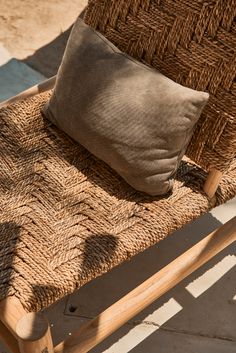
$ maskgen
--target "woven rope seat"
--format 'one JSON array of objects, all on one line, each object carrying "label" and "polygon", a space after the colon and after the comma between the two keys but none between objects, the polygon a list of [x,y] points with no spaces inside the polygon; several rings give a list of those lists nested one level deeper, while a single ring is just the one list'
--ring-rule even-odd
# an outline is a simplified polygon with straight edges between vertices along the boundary
[{"label": "woven rope seat", "polygon": [[206,170],[214,168],[224,171],[229,165],[236,152],[236,47],[236,0],[142,0],[89,0],[85,20],[88,24],[100,32],[123,51],[139,60],[152,66],[173,80],[181,84],[194,89],[210,92],[210,101],[204,110],[187,151],[188,156]]},{"label": "woven rope seat", "polygon": [[177,284],[236,240],[236,216],[219,227],[87,323],[82,324],[79,329],[54,348],[49,323],[41,310],[90,281],[158,242],[208,211],[214,206],[224,203],[236,195],[236,21],[236,0],[89,0],[84,19],[86,23],[102,33],[123,51],[143,62],[152,66],[175,81],[192,88],[209,92],[210,98],[198,122],[189,146],[178,170],[172,191],[161,197],[152,197],[136,191],[103,162],[95,157],[44,118],[41,112],[44,105],[50,97],[56,77],[51,78],[0,104],[0,251],[0,338],[13,353],[68,353],[87,352]]},{"label": "woven rope seat", "polygon": [[[205,172],[189,160],[185,159],[182,163],[177,175],[173,192],[162,198],[152,197],[136,192],[129,186],[104,163],[97,159],[42,117],[41,109],[51,93],[48,92],[1,109],[0,116],[1,145],[0,198],[1,219],[0,226],[0,300],[13,295],[17,297],[27,311],[40,310],[94,278],[149,247],[210,209],[212,204],[201,189],[206,176]],[[236,161],[234,161],[222,180],[216,196],[218,205],[236,195]]]}]

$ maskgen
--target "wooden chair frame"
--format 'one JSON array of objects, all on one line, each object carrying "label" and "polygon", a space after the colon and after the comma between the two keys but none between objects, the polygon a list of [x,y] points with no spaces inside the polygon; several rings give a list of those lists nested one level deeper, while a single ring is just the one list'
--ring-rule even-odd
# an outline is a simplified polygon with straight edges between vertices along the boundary
[{"label": "wooden chair frame", "polygon": [[[89,322],[82,325],[80,329],[54,348],[49,325],[45,316],[41,313],[27,313],[18,299],[10,297],[0,302],[0,338],[13,353],[86,353],[157,299],[168,291],[189,275],[200,267],[236,240],[236,216],[225,224],[211,233],[202,240],[159,271],[141,284]],[[4,102],[0,103],[0,108],[17,101],[51,89],[55,85],[56,76],[55,76],[19,94]],[[204,190],[208,197],[214,201],[214,196],[222,176],[221,172],[217,170],[210,170],[204,186]]]}]

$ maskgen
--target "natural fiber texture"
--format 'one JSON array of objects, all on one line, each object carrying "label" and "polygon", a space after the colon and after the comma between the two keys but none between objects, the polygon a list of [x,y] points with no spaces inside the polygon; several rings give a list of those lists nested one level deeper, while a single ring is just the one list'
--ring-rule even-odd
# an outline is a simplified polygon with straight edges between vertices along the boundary
[{"label": "natural fiber texture", "polygon": [[172,187],[175,174],[189,144],[194,128],[209,97],[208,93],[196,91],[180,85],[154,70],[122,53],[102,35],[87,25],[79,18],[76,22],[71,33],[51,98],[44,109],[45,116],[72,138],[77,141],[93,154],[105,162],[135,189],[153,196],[166,194]]},{"label": "natural fiber texture", "polygon": [[138,59],[151,65],[175,81],[192,88],[210,92],[210,100],[202,115],[188,149],[187,153],[190,158],[207,170],[213,168],[225,170],[236,155],[236,65],[236,0],[230,0],[144,0],[90,0],[85,17],[85,22],[102,33],[121,50]]},{"label": "natural fiber texture", "polygon": [[[175,230],[209,210],[210,204],[207,198],[201,190],[206,174],[194,164],[183,161],[178,173],[173,192],[164,198],[155,198],[136,192],[106,165],[91,155],[83,148],[70,139],[41,116],[40,111],[48,98],[47,93],[13,105],[0,111],[0,157],[1,161],[0,178],[0,300],[11,295],[17,296],[27,310],[40,310],[87,282],[162,239]],[[218,201],[224,202],[236,194],[236,161],[223,179],[217,195]]]}]

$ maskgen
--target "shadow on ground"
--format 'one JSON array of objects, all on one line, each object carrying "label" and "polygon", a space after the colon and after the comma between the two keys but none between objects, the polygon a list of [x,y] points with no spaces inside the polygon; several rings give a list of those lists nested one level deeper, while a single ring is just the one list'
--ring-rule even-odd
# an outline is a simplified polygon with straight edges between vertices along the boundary
[{"label": "shadow on ground", "polygon": [[23,62],[31,67],[35,70],[41,73],[46,77],[50,77],[56,75],[62,59],[66,45],[68,39],[72,28],[72,26],[65,31],[61,34],[51,42],[43,47],[39,49],[32,55],[23,60]]},{"label": "shadow on ground", "polygon": [[[23,62],[42,74],[46,77],[50,77],[56,75],[62,59],[66,46],[70,33],[72,29],[73,25],[71,25],[67,30],[62,33],[52,41],[44,46],[38,49],[34,54],[27,57],[26,59],[22,60]],[[80,13],[79,18],[83,18],[86,8]]]},{"label": "shadow on ground", "polygon": [[[91,351],[91,353],[103,353],[119,340],[127,341],[128,347],[133,344],[133,348],[122,351],[136,353],[147,351],[151,353],[157,353],[156,344],[165,344],[166,350],[162,348],[158,352],[175,351],[171,342],[171,336],[176,342],[176,352],[180,352],[183,347],[187,344],[190,336],[190,341],[196,338],[195,349],[199,346],[206,353],[212,352],[208,342],[205,338],[219,338],[231,342],[236,341],[236,337],[233,328],[236,324],[236,304],[233,299],[236,294],[236,290],[233,279],[236,275],[236,269],[234,265],[209,286],[201,277],[208,271],[214,269],[218,270],[219,264],[228,261],[230,257],[235,256],[236,251],[235,244],[223,251],[217,256],[147,308],[105,341]],[[94,317],[109,306],[170,262],[213,230],[222,224],[209,213],[181,230],[176,232],[157,245],[132,258],[129,262],[122,264],[105,275],[87,284],[74,294],[69,297],[65,311],[66,316],[83,318],[85,319]],[[190,283],[194,283],[200,277],[200,283],[196,286],[203,286],[202,293],[194,295],[194,290],[187,289]],[[167,320],[163,319],[161,312],[166,304],[173,312]],[[146,332],[140,325],[141,321],[146,323]],[[219,345],[219,352],[228,352],[222,349],[223,346]],[[132,336],[134,330],[133,338],[125,338],[128,333]],[[116,347],[114,353],[118,352]],[[193,352],[189,349],[188,353]]]}]

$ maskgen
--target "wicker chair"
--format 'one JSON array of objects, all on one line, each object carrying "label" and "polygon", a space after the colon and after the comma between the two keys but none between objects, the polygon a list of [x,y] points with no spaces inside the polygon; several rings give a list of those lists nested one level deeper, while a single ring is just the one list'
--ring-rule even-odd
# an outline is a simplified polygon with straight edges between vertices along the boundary
[{"label": "wicker chair", "polygon": [[236,25],[234,21],[236,8],[235,0],[119,0],[90,0],[85,16],[85,21],[102,33],[122,50],[144,62],[150,64],[174,80],[192,88],[209,91],[210,101],[203,113],[176,177],[173,192],[164,197],[152,197],[136,192],[108,167],[42,117],[40,110],[50,95],[55,77],[3,103],[0,113],[1,139],[0,205],[2,209],[0,231],[0,337],[14,353],[87,352],[131,318],[227,246],[236,240],[236,217],[216,230],[90,322],[59,345],[53,348],[50,329],[46,320],[40,310],[164,238],[169,234],[236,195],[236,80]]}]

